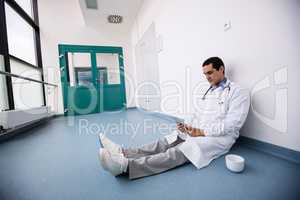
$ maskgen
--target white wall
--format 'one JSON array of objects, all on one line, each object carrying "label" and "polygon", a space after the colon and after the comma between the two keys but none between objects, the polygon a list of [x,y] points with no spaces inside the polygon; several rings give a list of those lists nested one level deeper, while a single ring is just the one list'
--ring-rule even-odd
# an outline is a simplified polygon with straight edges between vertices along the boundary
[{"label": "white wall", "polygon": [[[229,78],[252,91],[252,106],[246,123],[242,130],[242,135],[295,150],[300,151],[299,119],[300,107],[299,102],[300,98],[297,79],[300,73],[300,53],[299,39],[300,31],[300,0],[254,0],[250,1],[242,0],[213,0],[209,1],[191,0],[184,1],[180,0],[146,0],[140,10],[132,31],[132,48],[136,45],[149,26],[154,22],[157,34],[163,39],[163,49],[159,54],[159,63],[160,83],[162,95],[165,111],[170,114],[178,115],[192,111],[191,100],[192,95],[191,90],[198,82],[205,82],[201,67],[203,61],[210,56],[220,56],[226,64],[226,73]],[[181,99],[177,100],[167,98],[170,92],[183,91],[180,95]],[[165,86],[168,81],[175,81],[181,88],[172,88]],[[223,25],[229,21],[231,22],[231,28],[225,32]],[[267,82],[259,82],[263,79]]]},{"label": "white wall", "polygon": [[[132,67],[132,55],[130,45],[130,34],[123,29],[119,30],[116,26],[108,25],[95,28],[96,27],[90,27],[85,24],[82,13],[80,8],[79,1],[69,0],[39,0],[38,2],[41,33],[41,41],[43,65],[46,73],[46,79],[44,80],[60,85],[56,93],[52,102],[57,102],[58,110],[59,113],[63,113],[63,105],[59,66],[58,51],[58,44],[94,45],[103,46],[119,46],[123,47],[125,71],[125,78],[132,78],[135,70]],[[134,87],[134,84],[129,84],[129,81],[126,81],[127,106],[129,107],[134,106],[134,102],[129,99],[134,99],[130,96],[134,93],[130,91],[130,87]]]},{"label": "white wall", "polygon": [[137,88],[136,101],[137,106],[145,109],[151,111],[160,111],[160,95],[159,90],[160,86],[159,75],[158,62],[158,58],[156,46],[156,36],[155,27],[153,23],[147,30],[139,41],[135,47],[136,58],[136,64],[138,67],[136,68],[137,84],[139,87]]}]

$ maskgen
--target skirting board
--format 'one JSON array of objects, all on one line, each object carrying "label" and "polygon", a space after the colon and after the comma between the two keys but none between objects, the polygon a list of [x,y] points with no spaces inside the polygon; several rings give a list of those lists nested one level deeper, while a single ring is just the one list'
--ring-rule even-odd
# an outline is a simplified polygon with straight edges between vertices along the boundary
[{"label": "skirting board", "polygon": [[300,164],[300,152],[289,149],[261,141],[247,137],[241,135],[237,141],[237,144],[241,144],[242,145],[247,146],[247,148],[255,149],[255,150],[270,154],[271,155],[285,159],[295,163]]},{"label": "skirting board", "polygon": [[27,123],[16,127],[17,128],[9,129],[5,132],[0,134],[0,142],[3,142],[14,137],[15,136],[24,133],[29,130],[40,125],[45,122],[46,122],[56,116],[54,115],[47,117],[37,120],[30,122]]}]

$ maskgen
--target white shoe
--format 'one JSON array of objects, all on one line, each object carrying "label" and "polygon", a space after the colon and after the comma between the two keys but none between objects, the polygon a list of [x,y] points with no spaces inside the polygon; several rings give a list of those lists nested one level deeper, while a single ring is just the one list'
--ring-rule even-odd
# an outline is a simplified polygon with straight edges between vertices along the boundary
[{"label": "white shoe", "polygon": [[100,141],[103,147],[104,148],[108,150],[111,154],[122,154],[123,156],[122,148],[121,146],[113,142],[102,133],[100,133],[99,136]]},{"label": "white shoe", "polygon": [[128,161],[127,157],[126,159],[122,154],[109,154],[111,153],[107,150],[103,148],[100,148],[99,151],[99,158],[102,166],[105,170],[110,172],[112,175],[116,176],[121,174],[127,171]]}]

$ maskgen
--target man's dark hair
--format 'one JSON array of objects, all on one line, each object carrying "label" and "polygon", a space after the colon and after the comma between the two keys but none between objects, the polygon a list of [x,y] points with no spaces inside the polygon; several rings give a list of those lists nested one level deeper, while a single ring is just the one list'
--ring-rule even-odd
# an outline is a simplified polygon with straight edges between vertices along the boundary
[{"label": "man's dark hair", "polygon": [[220,67],[223,66],[224,68],[224,72],[225,70],[225,66],[221,58],[217,57],[211,57],[206,60],[204,62],[202,66],[202,67],[206,65],[212,64],[213,68],[214,68],[219,71]]}]

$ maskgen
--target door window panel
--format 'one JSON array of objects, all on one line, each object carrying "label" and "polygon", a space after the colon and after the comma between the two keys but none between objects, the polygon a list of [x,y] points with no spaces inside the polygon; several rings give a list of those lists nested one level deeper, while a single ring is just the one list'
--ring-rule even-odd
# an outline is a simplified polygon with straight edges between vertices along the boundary
[{"label": "door window panel", "polygon": [[[104,68],[106,68],[107,78],[107,84],[120,84],[120,76],[119,55],[116,53],[97,53],[96,55],[97,63],[97,67]],[[100,71],[97,72],[105,72],[100,70]]]},{"label": "door window panel", "polygon": [[91,61],[91,54],[89,53],[68,53],[68,62],[69,78],[70,86],[92,86],[93,84],[92,80]]}]

